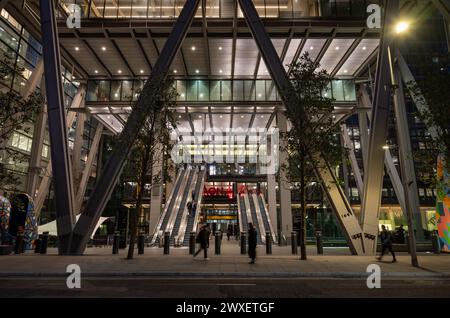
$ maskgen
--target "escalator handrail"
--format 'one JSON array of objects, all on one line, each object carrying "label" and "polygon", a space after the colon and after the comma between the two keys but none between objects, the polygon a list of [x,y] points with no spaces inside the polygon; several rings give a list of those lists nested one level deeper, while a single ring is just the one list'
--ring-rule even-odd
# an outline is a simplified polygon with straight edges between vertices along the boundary
[{"label": "escalator handrail", "polygon": [[259,230],[260,232],[261,242],[264,244],[266,241],[266,231],[263,218],[261,212],[260,206],[256,195],[255,193],[252,193],[252,196],[253,204],[255,208],[255,213],[257,218]]},{"label": "escalator handrail", "polygon": [[179,182],[183,182],[180,179],[182,175],[184,179],[184,175],[186,175],[182,173],[185,172],[184,169],[179,169],[181,170],[179,174],[177,176],[175,183],[167,200],[165,204],[163,212],[160,217],[154,233],[152,237],[151,244],[155,244],[157,237],[159,237],[164,234],[162,229],[161,228],[163,222],[165,217],[176,188],[177,188],[177,183]]},{"label": "escalator handrail", "polygon": [[184,181],[183,187],[180,193],[182,195],[178,195],[177,198],[176,206],[173,210],[166,228],[166,232],[170,232],[170,237],[172,237],[173,228],[175,224],[178,215],[181,208],[181,205],[185,196],[186,188],[187,187],[189,187],[190,183],[190,179],[192,170],[190,166],[189,169],[189,173],[187,173],[187,177],[185,183]]},{"label": "escalator handrail", "polygon": [[[183,209],[180,222],[177,233],[174,237],[174,245],[179,246],[181,241],[182,244],[184,238],[184,234],[187,226],[187,218],[189,214],[186,204],[185,203],[184,207],[179,207]],[[199,176],[199,174],[194,172],[194,174],[190,184],[189,185],[188,197],[192,192],[193,188],[194,190]]]},{"label": "escalator handrail", "polygon": [[277,241],[277,236],[274,230],[273,225],[271,221],[270,214],[263,194],[261,193],[260,192],[260,197],[262,201],[264,207],[265,213],[270,229],[270,230],[272,237],[273,242],[276,243]]},{"label": "escalator handrail", "polygon": [[197,227],[199,222],[201,211],[200,205],[203,199],[203,194],[204,184],[206,180],[206,167],[203,171],[202,175],[202,179],[200,188],[198,196],[197,205],[197,210],[195,216],[194,223],[192,229],[194,231],[197,233]]}]

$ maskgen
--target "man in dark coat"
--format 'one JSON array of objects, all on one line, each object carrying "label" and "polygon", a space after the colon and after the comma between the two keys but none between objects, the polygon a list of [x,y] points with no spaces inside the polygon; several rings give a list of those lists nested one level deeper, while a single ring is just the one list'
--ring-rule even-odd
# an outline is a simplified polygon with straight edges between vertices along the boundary
[{"label": "man in dark coat", "polygon": [[198,251],[194,253],[194,258],[200,253],[203,248],[204,254],[204,258],[205,260],[209,260],[209,258],[207,256],[207,250],[209,246],[209,230],[206,225],[204,225],[199,232],[196,239],[197,243],[200,243],[200,247]]},{"label": "man in dark coat", "polygon": [[249,263],[250,264],[255,264],[256,255],[257,237],[257,232],[252,222],[247,225],[249,226],[248,235],[248,254],[251,260]]},{"label": "man in dark coat", "polygon": [[392,236],[390,232],[386,229],[385,225],[382,225],[382,230],[380,234],[382,249],[380,257],[378,257],[378,260],[382,260],[382,258],[386,251],[387,249],[392,254],[393,258],[392,263],[396,262],[396,256],[393,250],[392,245]]}]

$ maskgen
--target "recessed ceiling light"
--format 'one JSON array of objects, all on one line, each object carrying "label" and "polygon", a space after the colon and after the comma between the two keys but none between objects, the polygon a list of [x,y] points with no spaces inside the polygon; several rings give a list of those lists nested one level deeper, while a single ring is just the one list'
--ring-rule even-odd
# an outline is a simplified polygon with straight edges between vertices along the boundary
[{"label": "recessed ceiling light", "polygon": [[219,73],[222,73],[223,72],[221,68],[219,71]]},{"label": "recessed ceiling light", "polygon": [[114,96],[117,97],[118,97],[118,93],[115,93]]},{"label": "recessed ceiling light", "polygon": [[98,70],[94,70],[94,73],[97,74],[98,74]]},{"label": "recessed ceiling light", "polygon": [[186,95],[183,93],[182,92],[181,97],[184,97]]},{"label": "recessed ceiling light", "polygon": [[182,118],[181,114],[180,116],[179,114],[178,118]]},{"label": "recessed ceiling light", "polygon": [[195,48],[197,47],[193,46],[191,47],[192,51],[195,51],[197,49]]},{"label": "recessed ceiling light", "polygon": [[222,114],[221,116],[220,114],[219,118],[223,118]]},{"label": "recessed ceiling light", "polygon": [[144,72],[144,70],[140,70],[140,73],[143,74]]},{"label": "recessed ceiling light", "polygon": [[341,48],[338,46],[336,46],[335,49],[338,50]]},{"label": "recessed ceiling light", "polygon": [[244,115],[241,115],[241,118],[244,118]]},{"label": "recessed ceiling light", "polygon": [[199,72],[198,68],[195,72],[198,74]]},{"label": "recessed ceiling light", "polygon": [[258,97],[261,97],[263,95],[260,93],[259,92]]},{"label": "recessed ceiling light", "polygon": [[221,50],[222,50],[222,47],[220,45],[218,49]]},{"label": "recessed ceiling light", "polygon": [[310,50],[314,50],[314,47],[312,46],[311,45]]},{"label": "recessed ceiling light", "polygon": [[361,50],[366,50],[366,46],[365,46],[361,48],[363,49]]},{"label": "recessed ceiling light", "polygon": [[202,117],[202,115],[200,115],[197,117],[201,119]]},{"label": "recessed ceiling light", "polygon": [[172,71],[174,72],[172,73],[175,73],[176,75],[177,71],[176,69]]},{"label": "recessed ceiling light", "polygon": [[77,45],[75,48],[75,51],[79,51],[79,47]]},{"label": "recessed ceiling light", "polygon": [[200,93],[200,97],[203,98],[204,94],[202,93]]},{"label": "recessed ceiling light", "polygon": [[347,73],[348,71],[349,70],[344,70],[344,73]]},{"label": "recessed ceiling light", "polygon": [[104,46],[100,49],[102,49],[102,51],[106,51],[106,47]]},{"label": "recessed ceiling light", "polygon": [[264,115],[259,116],[262,118],[264,118]]},{"label": "recessed ceiling light", "polygon": [[118,72],[120,75],[122,72],[122,70],[119,69]]}]

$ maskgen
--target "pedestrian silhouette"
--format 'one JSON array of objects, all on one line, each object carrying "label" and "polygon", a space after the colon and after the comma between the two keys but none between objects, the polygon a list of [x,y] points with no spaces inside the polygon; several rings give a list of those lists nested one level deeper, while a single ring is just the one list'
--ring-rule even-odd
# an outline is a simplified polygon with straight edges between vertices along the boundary
[{"label": "pedestrian silhouette", "polygon": [[392,254],[393,258],[392,263],[396,262],[396,256],[393,250],[392,243],[392,236],[390,232],[386,229],[385,225],[382,225],[382,230],[380,234],[381,243],[382,247],[381,255],[377,258],[381,261],[387,249]]}]

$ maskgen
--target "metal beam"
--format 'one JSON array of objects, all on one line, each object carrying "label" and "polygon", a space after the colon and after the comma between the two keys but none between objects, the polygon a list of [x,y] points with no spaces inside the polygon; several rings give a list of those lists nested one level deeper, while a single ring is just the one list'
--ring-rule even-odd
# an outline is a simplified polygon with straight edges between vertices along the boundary
[{"label": "metal beam", "polygon": [[364,186],[362,177],[360,169],[357,160],[354,150],[353,144],[348,133],[347,127],[346,124],[342,124],[341,127],[341,134],[343,139],[344,147],[348,150],[348,154],[350,161],[351,166],[354,176],[360,197],[362,195]]},{"label": "metal beam", "polygon": [[146,84],[133,109],[114,149],[108,161],[103,168],[103,172],[91,195],[83,212],[73,231],[73,243],[71,247],[71,253],[82,254],[98,220],[111,195],[114,188],[119,178],[129,152],[132,146],[133,142],[151,111],[148,106],[148,101],[154,98],[155,92],[166,75],[173,60],[192,22],[200,0],[187,0],[159,57]]},{"label": "metal beam", "polygon": [[348,59],[355,50],[357,47],[361,42],[364,37],[365,33],[364,32],[360,38],[355,40],[346,52],[345,54],[340,60],[336,66],[333,70],[330,75],[331,79],[335,77],[337,73]]},{"label": "metal beam", "polygon": [[406,213],[411,213],[413,216],[414,225],[416,230],[415,235],[417,239],[422,240],[424,239],[424,234],[420,209],[420,203],[418,195],[417,179],[415,172],[414,161],[412,157],[412,149],[408,123],[408,119],[405,102],[405,95],[399,69],[396,63],[391,71],[391,79],[394,90],[393,94],[394,100],[394,108],[396,120],[397,135],[399,150],[399,157],[403,186],[405,191]]},{"label": "metal beam", "polygon": [[202,26],[203,40],[205,48],[206,61],[207,67],[207,72],[208,76],[211,75],[211,64],[210,53],[208,35],[207,29],[206,10],[206,0],[202,0]]},{"label": "metal beam", "polygon": [[390,113],[391,96],[392,90],[390,78],[390,60],[389,47],[393,41],[394,36],[392,27],[398,14],[398,0],[390,0],[386,2],[384,21],[383,34],[380,43],[376,76],[376,85],[373,103],[373,109],[370,124],[370,132],[368,150],[367,167],[365,167],[364,184],[364,190],[362,201],[361,211],[363,223],[365,246],[368,253],[376,254],[376,245],[378,233],[378,218],[381,201],[381,196],[383,184],[384,170],[384,162],[385,152],[383,147],[386,143],[386,139],[388,128],[388,121]]},{"label": "metal beam", "polygon": [[[52,168],[51,157],[44,170],[41,181],[38,188],[37,195],[35,202],[35,213],[38,218],[49,190],[51,180],[52,176]],[[76,112],[71,111],[78,108],[81,104],[84,99],[85,95],[85,89],[84,85],[80,85],[76,94],[72,101],[71,107],[70,107],[68,112],[66,118],[67,127],[71,127],[75,119]]]},{"label": "metal beam", "polygon": [[81,174],[81,153],[83,142],[83,138],[86,116],[85,112],[78,112],[77,115],[76,125],[75,132],[73,149],[72,154],[72,168],[73,174],[74,188],[77,189],[79,185]]},{"label": "metal beam", "polygon": [[76,214],[80,213],[84,197],[87,187],[89,179],[91,174],[94,161],[99,149],[100,141],[102,134],[104,128],[102,123],[98,122],[94,135],[92,142],[90,146],[89,152],[81,178],[80,182],[79,182],[77,194],[76,193],[75,210]]},{"label": "metal beam", "polygon": [[56,23],[54,8],[54,1],[40,0],[40,13],[45,77],[49,128],[49,134],[51,146],[52,168],[54,175],[53,181],[55,186],[56,221],[57,225],[59,242],[58,246],[59,254],[66,254],[71,242],[71,236],[73,225],[75,221],[74,209],[74,197],[72,185],[72,171],[71,171],[67,140],[66,112],[64,106],[64,95],[61,76],[61,67],[58,34]]},{"label": "metal beam", "polygon": [[[46,108],[46,104],[42,102],[41,108],[37,117],[34,123],[33,137],[28,170],[27,179],[27,192],[34,201],[36,194],[36,190],[40,172],[41,166],[41,162],[43,145],[46,129],[47,117]],[[41,88],[44,92],[45,87],[44,80],[42,82]]]},{"label": "metal beam", "polygon": [[[280,59],[258,15],[253,3],[251,1],[239,0],[239,3],[247,23],[257,44],[271,76],[276,85],[287,110],[293,110],[298,107],[296,96]],[[331,168],[328,165],[328,169],[322,169],[316,172],[320,175],[323,187],[329,197],[335,213],[339,221],[343,225],[343,229],[346,234],[348,243],[353,253],[359,254],[364,253],[364,248],[362,238],[362,231],[342,190],[338,185],[333,175]],[[310,159],[320,161],[325,167],[326,163],[320,158],[312,158]],[[295,126],[299,123],[291,123]],[[281,205],[285,201],[282,198]]]}]

